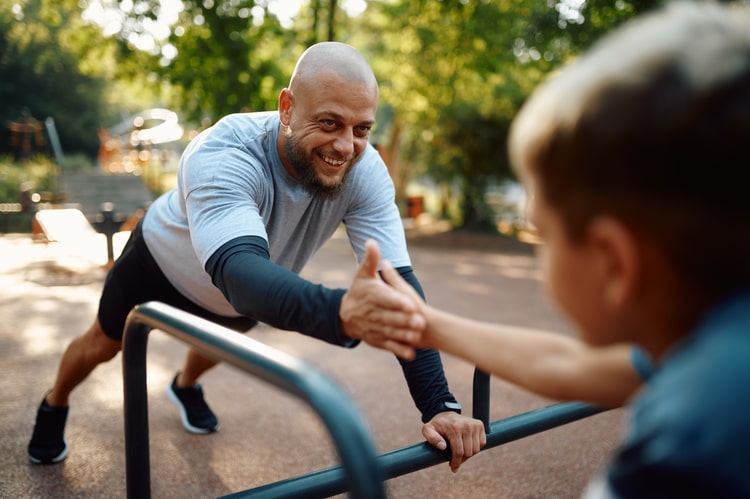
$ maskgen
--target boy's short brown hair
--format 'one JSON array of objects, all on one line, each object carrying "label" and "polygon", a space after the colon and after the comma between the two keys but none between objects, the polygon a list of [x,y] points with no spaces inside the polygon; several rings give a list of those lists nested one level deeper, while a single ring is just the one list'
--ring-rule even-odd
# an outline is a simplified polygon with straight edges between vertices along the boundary
[{"label": "boy's short brown hair", "polygon": [[567,70],[540,88],[525,105],[512,125],[510,142],[511,160],[521,177],[531,172],[547,202],[560,212],[572,241],[581,241],[591,220],[599,214],[615,216],[637,233],[656,240],[684,280],[714,300],[750,285],[750,116],[750,16],[749,9],[694,2],[680,2],[641,18],[604,39]]}]

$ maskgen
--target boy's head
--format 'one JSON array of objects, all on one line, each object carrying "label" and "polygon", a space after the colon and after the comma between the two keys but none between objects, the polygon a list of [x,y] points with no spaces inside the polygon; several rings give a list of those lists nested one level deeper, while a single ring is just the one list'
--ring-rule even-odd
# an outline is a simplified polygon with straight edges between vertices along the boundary
[{"label": "boy's head", "polygon": [[634,21],[607,37],[565,71],[541,87],[524,106],[514,122],[510,139],[511,161],[522,179],[533,186],[532,195],[542,198],[545,204],[555,211],[572,246],[584,242],[596,221],[605,218],[619,222],[640,246],[642,240],[657,248],[663,262],[699,303],[706,305],[750,285],[750,204],[747,193],[750,188],[750,12],[746,9],[683,1]]}]

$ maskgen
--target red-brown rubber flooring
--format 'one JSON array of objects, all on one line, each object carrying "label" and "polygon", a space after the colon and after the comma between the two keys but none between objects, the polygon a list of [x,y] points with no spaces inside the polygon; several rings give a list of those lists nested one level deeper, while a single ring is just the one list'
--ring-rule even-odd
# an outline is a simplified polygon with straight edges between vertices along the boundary
[{"label": "red-brown rubber flooring", "polygon": [[[0,498],[125,498],[126,482],[123,425],[121,356],[100,367],[73,393],[66,434],[71,454],[59,465],[37,466],[28,463],[26,448],[37,406],[53,380],[60,355],[70,339],[82,333],[93,318],[104,274],[100,268],[70,254],[63,248],[32,243],[29,235],[4,235],[0,241]],[[229,366],[220,365],[202,379],[208,401],[221,420],[221,432],[200,437],[183,431],[176,409],[162,392],[180,366],[187,347],[165,334],[154,330],[149,339],[148,374],[152,496],[156,498],[204,498],[221,496],[338,465],[336,454],[321,422],[302,402]],[[387,481],[386,488],[390,498],[571,498],[579,496],[590,476],[603,465],[620,438],[626,412],[618,409],[479,453],[453,475],[446,463]],[[450,232],[410,237],[413,265],[431,303],[463,315],[518,327],[571,333],[543,293],[533,252],[528,247],[507,239]],[[419,414],[412,403],[395,357],[363,344],[352,351],[335,347],[297,334],[260,326],[252,337],[304,360],[339,383],[364,415],[380,454],[421,442]],[[347,287],[355,266],[347,241],[339,235],[329,242],[302,275],[333,287]],[[552,403],[494,378],[491,384],[491,421],[541,407]],[[443,360],[451,388],[465,407],[471,407],[473,366],[445,354]]]}]

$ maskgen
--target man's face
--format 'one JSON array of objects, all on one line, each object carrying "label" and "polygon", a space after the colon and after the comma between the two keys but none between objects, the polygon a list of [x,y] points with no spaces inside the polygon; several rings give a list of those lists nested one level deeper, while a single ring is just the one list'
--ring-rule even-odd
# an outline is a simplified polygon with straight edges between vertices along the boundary
[{"label": "man's face", "polygon": [[282,130],[280,155],[286,169],[313,194],[329,198],[340,192],[348,175],[366,149],[369,134],[374,122],[377,105],[377,88],[346,82],[332,72],[321,77],[315,87],[300,86],[294,93],[285,88],[280,99],[280,112],[282,123],[287,126]]}]

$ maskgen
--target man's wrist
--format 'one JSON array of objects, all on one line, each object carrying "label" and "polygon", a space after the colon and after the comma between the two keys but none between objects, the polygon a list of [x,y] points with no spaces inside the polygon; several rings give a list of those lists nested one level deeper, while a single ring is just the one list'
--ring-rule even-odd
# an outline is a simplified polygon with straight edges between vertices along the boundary
[{"label": "man's wrist", "polygon": [[454,401],[447,401],[442,403],[442,406],[444,410],[440,412],[450,411],[455,412],[461,415],[462,409],[461,405],[458,402]]},{"label": "man's wrist", "polygon": [[430,409],[424,413],[422,419],[425,424],[438,414],[444,412],[453,412],[461,414],[462,410],[461,405],[457,401],[453,400],[444,400],[430,407]]}]

